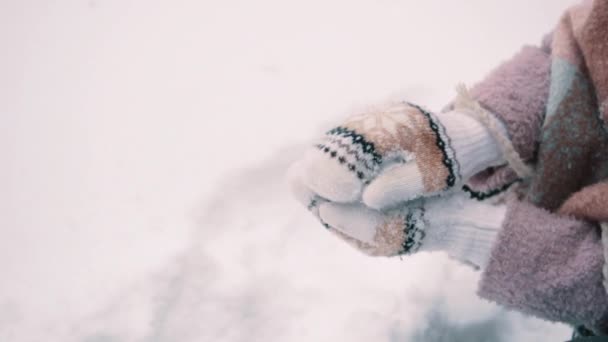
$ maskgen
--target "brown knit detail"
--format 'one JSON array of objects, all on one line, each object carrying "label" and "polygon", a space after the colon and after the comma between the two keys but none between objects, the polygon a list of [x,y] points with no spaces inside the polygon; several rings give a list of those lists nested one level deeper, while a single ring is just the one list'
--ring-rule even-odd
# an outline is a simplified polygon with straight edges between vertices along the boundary
[{"label": "brown knit detail", "polygon": [[377,109],[371,112],[354,116],[348,119],[344,126],[364,136],[366,140],[372,142],[379,153],[383,155],[402,149],[409,151],[413,151],[412,139],[406,139],[412,134],[407,113],[402,110],[403,105],[398,107],[390,107],[383,109]]},{"label": "brown knit detail", "polygon": [[375,245],[372,245],[353,238],[335,229],[329,229],[335,234],[353,247],[371,256],[392,256],[397,255],[402,251],[406,232],[404,231],[405,227],[404,218],[400,216],[395,216],[376,227],[376,232],[374,239]]},{"label": "brown knit detail", "polygon": [[405,225],[404,218],[399,215],[388,220],[377,227],[376,234],[373,239],[377,244],[377,248],[385,255],[397,255],[402,250],[402,246],[405,239]]},{"label": "brown knit detail", "polygon": [[423,179],[424,188],[428,192],[435,192],[444,190],[449,185],[445,182],[449,175],[449,171],[443,162],[443,152],[437,145],[437,133],[433,131],[429,125],[428,119],[417,109],[412,108],[412,115],[414,123],[415,138],[415,146],[414,150],[417,160],[417,164]]},{"label": "brown knit detail", "polygon": [[443,152],[437,145],[437,133],[433,131],[429,125],[429,121],[420,110],[405,103],[400,103],[388,107],[352,117],[346,122],[344,126],[359,133],[367,140],[373,143],[377,151],[384,156],[393,152],[405,151],[415,156],[417,164],[423,179],[424,188],[428,192],[434,192],[444,190],[447,186],[446,182],[449,172],[442,160]]}]

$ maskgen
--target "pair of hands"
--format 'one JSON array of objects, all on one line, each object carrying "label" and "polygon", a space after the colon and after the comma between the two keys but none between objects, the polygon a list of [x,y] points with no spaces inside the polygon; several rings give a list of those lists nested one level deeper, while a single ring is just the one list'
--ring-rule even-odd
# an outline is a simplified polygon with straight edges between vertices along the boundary
[{"label": "pair of hands", "polygon": [[426,234],[445,230],[445,221],[432,219],[441,216],[444,207],[457,208],[462,207],[464,195],[460,189],[464,181],[485,168],[502,163],[501,152],[493,138],[484,126],[468,115],[456,112],[435,115],[415,105],[406,102],[391,104],[353,116],[324,135],[316,145],[307,151],[303,157],[292,165],[288,173],[289,182],[296,198],[312,212],[327,228],[352,245],[368,254],[388,256],[411,253],[419,249]]}]

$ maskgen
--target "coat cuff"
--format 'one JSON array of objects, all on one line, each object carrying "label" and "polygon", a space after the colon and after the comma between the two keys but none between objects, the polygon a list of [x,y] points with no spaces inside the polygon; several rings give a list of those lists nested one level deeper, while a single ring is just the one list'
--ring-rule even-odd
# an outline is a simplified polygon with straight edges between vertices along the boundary
[{"label": "coat cuff", "polygon": [[509,203],[505,221],[490,255],[489,263],[482,274],[478,290],[479,296],[503,306],[547,320],[586,326],[599,333],[608,333],[608,298],[603,283],[602,271],[604,263],[603,248],[598,227],[592,224],[567,217],[556,215],[529,203],[515,200]]},{"label": "coat cuff", "polygon": [[446,202],[440,201],[428,206],[425,214],[427,218],[429,229],[426,230],[426,236],[420,251],[445,251],[451,258],[472,266],[476,269],[484,268],[489,260],[490,253],[505,216],[506,209],[505,205],[494,205],[466,199],[462,202],[456,201]]}]

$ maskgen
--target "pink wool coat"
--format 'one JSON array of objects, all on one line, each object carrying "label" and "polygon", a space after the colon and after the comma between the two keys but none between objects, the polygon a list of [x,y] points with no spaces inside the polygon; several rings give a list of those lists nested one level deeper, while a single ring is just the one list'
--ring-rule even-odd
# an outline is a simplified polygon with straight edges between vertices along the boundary
[{"label": "pink wool coat", "polygon": [[[488,266],[483,271],[477,292],[481,297],[512,309],[545,319],[577,325],[583,324],[597,333],[608,334],[608,297],[604,283],[603,268],[605,264],[600,224],[608,219],[608,0],[584,1],[565,12],[557,26],[539,47],[526,46],[512,58],[501,65],[472,89],[473,97],[503,122],[516,149],[524,160],[534,166],[535,174],[527,184],[521,186],[520,196],[509,201],[506,219],[492,251]],[[485,197],[503,190],[518,177],[507,167],[485,170],[473,178],[467,186],[474,197]]]}]

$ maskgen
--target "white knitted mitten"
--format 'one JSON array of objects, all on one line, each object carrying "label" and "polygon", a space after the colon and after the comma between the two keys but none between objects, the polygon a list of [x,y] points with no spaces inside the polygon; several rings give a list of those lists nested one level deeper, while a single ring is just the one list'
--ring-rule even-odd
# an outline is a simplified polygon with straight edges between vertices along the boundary
[{"label": "white knitted mitten", "polygon": [[326,202],[319,205],[318,216],[326,226],[352,245],[367,254],[375,256],[388,256],[410,254],[419,251],[443,251],[455,259],[481,269],[487,264],[492,247],[505,215],[506,206],[489,204],[467,198],[466,194],[460,192],[449,196],[422,199],[408,203],[408,205],[385,212],[376,211],[360,204],[343,204]]},{"label": "white knitted mitten", "polygon": [[404,102],[390,105],[348,118],[343,124],[329,131],[313,149],[309,150],[300,163],[303,185],[318,196],[333,202],[347,203],[361,201],[371,208],[387,208],[423,196],[434,195],[459,186],[471,176],[487,167],[503,163],[501,150],[492,136],[482,124],[468,115],[453,111],[435,115],[415,105]]}]

